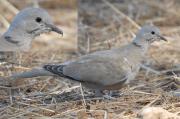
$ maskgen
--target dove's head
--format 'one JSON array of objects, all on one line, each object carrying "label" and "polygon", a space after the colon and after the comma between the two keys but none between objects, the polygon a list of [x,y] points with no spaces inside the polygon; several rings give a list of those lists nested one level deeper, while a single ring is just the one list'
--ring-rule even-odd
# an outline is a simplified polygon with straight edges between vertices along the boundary
[{"label": "dove's head", "polygon": [[142,27],[138,32],[135,39],[134,38],[133,43],[135,43],[140,46],[143,47],[148,47],[149,45],[150,44],[154,42],[154,41],[158,41],[162,40],[167,41],[162,35],[161,37],[160,31],[157,27],[148,25],[146,25]]},{"label": "dove's head", "polygon": [[63,34],[62,30],[55,26],[50,16],[44,9],[40,8],[25,8],[17,14],[10,25],[9,29],[3,34],[4,39],[13,44],[19,45],[20,46],[26,44],[31,43],[32,39],[41,34],[44,33],[48,32],[53,31],[62,35],[64,35]]}]

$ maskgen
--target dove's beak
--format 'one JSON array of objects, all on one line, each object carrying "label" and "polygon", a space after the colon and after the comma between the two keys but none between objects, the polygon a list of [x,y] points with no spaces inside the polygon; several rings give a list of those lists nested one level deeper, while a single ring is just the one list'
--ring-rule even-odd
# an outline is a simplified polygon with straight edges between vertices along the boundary
[{"label": "dove's beak", "polygon": [[160,35],[156,34],[159,39],[164,41],[168,41],[166,38]]},{"label": "dove's beak", "polygon": [[47,27],[51,29],[50,30],[57,33],[62,35],[63,37],[63,31],[61,29],[54,25],[50,24],[46,24]]}]

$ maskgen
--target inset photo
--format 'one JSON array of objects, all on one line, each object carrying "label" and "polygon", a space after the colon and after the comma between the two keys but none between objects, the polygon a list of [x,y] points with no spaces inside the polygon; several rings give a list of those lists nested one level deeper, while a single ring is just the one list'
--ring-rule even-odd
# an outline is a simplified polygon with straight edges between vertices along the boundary
[{"label": "inset photo", "polygon": [[[76,48],[77,40],[77,0],[60,0],[62,1],[55,0],[51,1],[47,0],[34,0],[26,1],[12,0],[8,1],[7,0],[3,1],[0,1],[1,5],[0,12],[1,16],[0,27],[1,27],[0,52],[6,52],[6,55],[0,56],[1,60],[5,60],[11,63],[18,65],[28,66],[32,66],[36,64],[47,63],[49,62],[49,59],[56,60],[63,60],[64,51],[67,52],[75,52]],[[14,52],[13,58],[12,56],[11,52]],[[20,61],[14,61],[18,59]]]}]

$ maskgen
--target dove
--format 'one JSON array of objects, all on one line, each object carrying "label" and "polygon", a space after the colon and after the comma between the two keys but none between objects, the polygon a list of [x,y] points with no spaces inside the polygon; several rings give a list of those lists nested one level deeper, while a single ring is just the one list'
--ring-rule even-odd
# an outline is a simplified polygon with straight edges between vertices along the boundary
[{"label": "dove", "polygon": [[0,37],[0,51],[28,51],[31,47],[31,43],[32,41],[35,37],[40,35],[40,34],[52,31],[56,32],[62,35],[63,33],[63,31],[54,25],[54,24],[50,16],[47,12],[47,11],[41,8],[26,8],[22,10],[21,10],[15,17],[10,25],[10,26],[6,32]]},{"label": "dove", "polygon": [[54,24],[50,16],[45,9],[41,8],[34,8],[30,7],[22,10],[16,15],[6,32],[0,36],[0,60],[3,61],[11,60],[11,58],[14,63],[18,57],[17,58],[17,53],[26,52],[28,52],[31,48],[31,44],[33,39],[34,39],[41,34],[44,33],[52,31],[57,33],[63,35],[63,31],[55,25]]},{"label": "dove", "polygon": [[138,31],[135,38],[129,43],[128,44],[118,48],[116,48],[109,50],[99,51],[89,54],[80,57],[73,61],[69,61],[64,63],[56,64],[47,64],[40,67],[35,68],[29,71],[20,73],[17,73],[9,77],[12,79],[25,78],[30,78],[40,76],[57,76],[65,78],[71,80],[79,82],[84,86],[91,89],[98,91],[109,90],[116,90],[120,89],[126,84],[127,84],[135,78],[139,71],[142,63],[149,48],[153,42],[162,40],[167,41],[160,33],[160,30],[155,26],[151,26],[145,25]]}]

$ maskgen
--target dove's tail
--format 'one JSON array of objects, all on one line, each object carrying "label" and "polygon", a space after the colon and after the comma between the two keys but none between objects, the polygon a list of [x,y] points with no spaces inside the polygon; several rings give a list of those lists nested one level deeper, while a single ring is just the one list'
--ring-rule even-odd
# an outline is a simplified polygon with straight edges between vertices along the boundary
[{"label": "dove's tail", "polygon": [[52,76],[56,75],[52,73],[48,71],[47,71],[43,68],[36,68],[32,69],[32,70],[20,73],[14,74],[11,76],[10,75],[10,79],[14,79],[25,78],[29,78],[41,76]]}]

